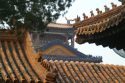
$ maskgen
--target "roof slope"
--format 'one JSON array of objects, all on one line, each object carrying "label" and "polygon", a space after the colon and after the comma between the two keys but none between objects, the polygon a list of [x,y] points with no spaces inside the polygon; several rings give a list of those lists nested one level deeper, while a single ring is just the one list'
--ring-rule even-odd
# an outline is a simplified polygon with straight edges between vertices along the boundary
[{"label": "roof slope", "polygon": [[[96,33],[99,33],[103,31],[104,31],[112,26],[116,26],[115,25],[117,26],[124,18],[125,20],[125,5],[122,5],[118,7],[102,14],[96,16],[91,18],[92,19],[89,19],[87,23],[89,23],[85,25],[83,24],[86,23],[86,19],[85,22],[84,22],[79,25],[77,31],[76,29],[76,34],[81,35],[85,35],[83,34],[88,35]],[[89,21],[89,20],[93,22],[92,23],[90,22]],[[94,18],[94,22],[93,20]]]},{"label": "roof slope", "polygon": [[[72,83],[89,82],[96,82],[94,83],[101,82],[117,82],[121,83],[125,82],[125,67],[123,66],[106,65],[100,64],[91,63],[87,63],[76,61],[77,62],[72,61],[68,62],[69,61],[65,61],[59,60],[61,61],[55,60],[56,61],[49,60],[51,61],[46,60],[42,60],[42,63],[38,62],[39,55],[33,52],[32,44],[29,33],[27,32],[26,32],[23,37],[23,41],[19,40],[18,38],[12,38],[13,36],[10,36],[13,34],[6,33],[2,35],[0,35],[0,74],[1,74],[0,78],[0,82],[13,83],[44,83],[55,83],[56,80],[59,83],[69,83],[74,82]],[[17,37],[17,35],[15,36],[16,37]],[[6,40],[5,38],[6,36]]]},{"label": "roof slope", "polygon": [[80,60],[78,61],[93,62],[98,63],[102,62],[102,58],[103,57],[99,56],[86,55],[80,52],[76,49],[68,45],[63,43],[64,42],[59,41],[55,40],[57,41],[53,41],[47,44],[40,48],[39,48],[41,51],[43,55],[40,56],[44,59],[53,60],[64,60],[65,61],[66,60],[71,61],[75,61]]},{"label": "roof slope", "polygon": [[73,25],[71,24],[67,24],[55,23],[50,23],[46,26],[50,28],[55,28],[64,29],[69,28],[73,28]]},{"label": "roof slope", "polygon": [[42,65],[46,66],[46,63],[49,63],[51,68],[56,68],[58,72],[58,76],[57,81],[59,83],[84,83],[82,82],[89,83],[94,83],[92,82],[97,83],[124,83],[125,81],[125,67],[123,66],[117,66],[105,64],[106,65],[102,64],[88,63],[87,63],[76,61],[77,62],[69,61],[71,62],[65,61],[61,61],[63,60],[57,61],[59,60],[51,61],[53,60],[47,61],[49,60],[43,60],[42,63]]},{"label": "roof slope", "polygon": [[123,5],[125,4],[121,5],[110,10],[106,12],[99,14],[96,16],[91,17],[81,22],[81,24],[75,25],[76,27],[76,31],[75,31],[77,36],[76,41],[77,43],[82,44],[86,42],[91,43],[95,43],[97,45],[102,45],[104,47],[109,46],[110,49],[115,48],[119,50],[120,49],[125,49],[125,43],[124,45],[125,39],[124,41],[125,31],[125,27],[124,29],[125,23],[125,5]]},{"label": "roof slope", "polygon": [[[1,81],[9,83],[11,82],[14,83],[41,83],[45,80],[47,72],[45,68],[39,63],[37,61],[36,57],[37,55],[33,53],[32,48],[30,44],[31,44],[31,40],[30,42],[28,35],[27,37],[25,34],[24,39],[26,38],[26,40],[22,41],[19,41],[17,37],[15,41],[14,37],[13,39],[11,35],[12,34],[8,35],[7,33],[4,34],[3,32],[3,35],[0,35],[0,64],[1,78],[0,76],[1,80]],[[6,39],[3,37],[6,36]],[[16,37],[18,36],[14,36]],[[23,42],[25,41],[25,43]]]}]

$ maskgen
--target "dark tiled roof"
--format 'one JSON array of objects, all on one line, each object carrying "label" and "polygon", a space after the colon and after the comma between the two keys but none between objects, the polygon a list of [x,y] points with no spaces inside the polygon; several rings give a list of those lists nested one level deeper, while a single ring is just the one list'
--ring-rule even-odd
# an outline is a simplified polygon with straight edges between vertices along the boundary
[{"label": "dark tiled roof", "polygon": [[90,56],[85,55],[87,56],[77,56],[79,55],[74,56],[70,56],[66,55],[68,56],[58,55],[42,55],[43,60],[44,59],[51,60],[57,60],[70,61],[77,61],[81,62],[82,61],[87,62],[91,62],[98,63],[102,62],[102,57],[95,57],[90,55]]},{"label": "dark tiled roof", "polygon": [[77,62],[72,61],[68,62],[69,61],[65,61],[59,60],[61,61],[54,60],[56,61],[49,60],[51,61],[43,60],[41,64],[45,66],[46,63],[49,63],[51,68],[56,68],[58,72],[58,75],[57,82],[62,83],[94,83],[92,82],[97,83],[124,83],[125,81],[125,67],[123,66],[103,64],[87,63],[76,61]]}]

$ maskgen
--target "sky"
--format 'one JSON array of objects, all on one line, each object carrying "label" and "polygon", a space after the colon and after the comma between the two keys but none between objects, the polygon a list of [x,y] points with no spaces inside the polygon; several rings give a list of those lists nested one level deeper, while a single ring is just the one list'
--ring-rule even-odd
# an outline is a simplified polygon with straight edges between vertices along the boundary
[{"label": "sky", "polygon": [[[83,17],[82,16],[83,13],[86,13],[86,15],[90,16],[90,12],[92,9],[96,16],[96,12],[95,9],[98,8],[103,11],[104,11],[104,5],[107,5],[111,10],[111,5],[110,3],[112,2],[118,5],[121,5],[120,1],[119,3],[118,0],[75,0],[75,2],[71,5],[73,6],[68,9],[68,13],[64,15],[66,16],[63,17],[62,15],[57,21],[57,23],[66,23],[65,17],[68,17],[66,18],[71,19],[76,18],[77,15],[81,17],[81,21]],[[122,65],[125,65],[125,58],[123,58],[116,54],[113,50],[108,47],[105,47],[105,48],[101,46],[102,45],[97,46],[93,43],[94,44],[87,44],[89,43],[82,44],[78,45],[80,44],[75,43],[75,48],[76,48],[81,52],[85,54],[90,54],[94,56],[102,56],[103,58],[103,63],[106,64]]]}]

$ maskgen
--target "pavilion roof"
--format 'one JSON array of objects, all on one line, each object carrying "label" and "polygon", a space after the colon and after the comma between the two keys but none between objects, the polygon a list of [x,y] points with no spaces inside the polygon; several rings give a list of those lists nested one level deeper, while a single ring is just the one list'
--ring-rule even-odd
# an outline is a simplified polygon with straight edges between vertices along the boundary
[{"label": "pavilion roof", "polygon": [[[61,41],[53,41],[49,43],[40,48],[39,47],[39,51],[43,52],[42,53],[41,57],[44,59],[51,60],[62,60],[67,61],[65,60],[72,61],[78,61],[91,62],[98,63],[102,62],[102,57],[101,56],[97,56],[87,55],[78,51],[78,50],[66,44],[65,44]],[[73,53],[71,54],[67,53],[66,51]],[[47,53],[43,53],[46,51],[48,50],[48,52]],[[51,48],[51,53],[49,49]],[[60,50],[60,54],[58,53]],[[59,47],[56,47],[57,46]]]},{"label": "pavilion roof", "polygon": [[73,25],[72,24],[68,24],[56,23],[49,23],[47,26],[47,27],[52,28],[58,28],[62,29],[69,28],[73,28]]}]

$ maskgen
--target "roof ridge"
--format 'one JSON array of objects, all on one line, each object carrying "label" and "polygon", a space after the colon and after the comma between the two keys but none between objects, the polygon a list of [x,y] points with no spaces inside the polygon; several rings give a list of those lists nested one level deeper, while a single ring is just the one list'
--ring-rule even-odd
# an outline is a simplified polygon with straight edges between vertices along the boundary
[{"label": "roof ridge", "polygon": [[[117,6],[105,12],[98,14],[94,16],[92,16],[89,18],[87,18],[83,20],[80,22],[74,24],[74,26],[78,28],[79,27],[91,24],[93,24],[98,20],[99,22],[102,18],[103,19],[110,17],[110,16],[116,14],[114,13],[118,13],[116,12],[122,9],[124,9],[124,5],[119,5],[121,6]],[[100,20],[98,19],[101,18]],[[99,9],[98,11],[100,11]],[[98,8],[97,7],[97,9],[98,9]]]}]

